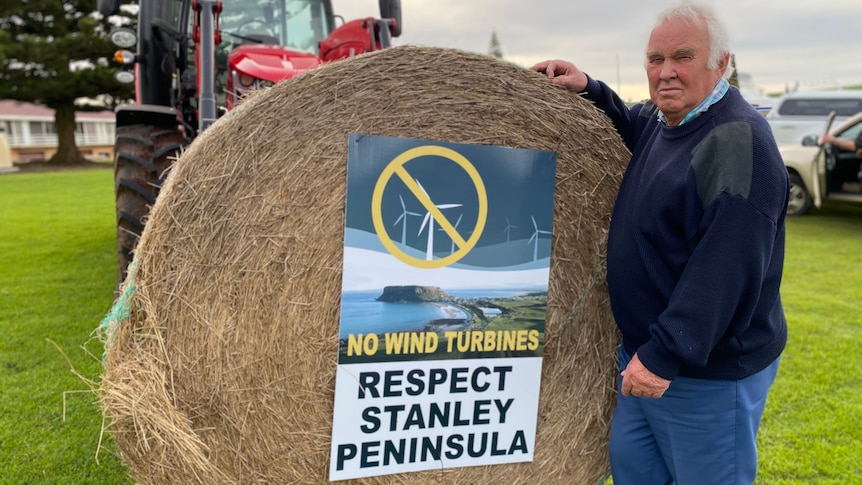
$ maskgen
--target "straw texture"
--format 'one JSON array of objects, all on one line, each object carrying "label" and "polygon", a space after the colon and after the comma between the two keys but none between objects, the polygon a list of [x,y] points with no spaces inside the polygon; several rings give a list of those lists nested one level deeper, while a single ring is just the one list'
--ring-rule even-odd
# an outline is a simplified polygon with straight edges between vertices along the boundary
[{"label": "straw texture", "polygon": [[128,318],[110,326],[100,398],[122,458],[139,484],[249,484],[326,483],[328,465],[338,341],[348,132],[555,151],[558,155],[549,295],[535,460],[531,463],[449,469],[357,479],[350,483],[471,484],[594,484],[608,470],[607,441],[614,398],[618,337],[609,308],[604,278],[604,244],[614,198],[629,155],[605,116],[578,95],[552,85],[544,76],[491,58],[448,49],[404,45],[326,65],[254,95],[207,130],[177,161],[159,198],[138,247]]}]

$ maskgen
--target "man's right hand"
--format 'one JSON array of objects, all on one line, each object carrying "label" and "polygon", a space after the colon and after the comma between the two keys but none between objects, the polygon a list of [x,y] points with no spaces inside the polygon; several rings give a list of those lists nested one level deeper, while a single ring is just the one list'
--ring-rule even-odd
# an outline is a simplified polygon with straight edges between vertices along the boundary
[{"label": "man's right hand", "polygon": [[586,75],[570,62],[561,60],[547,60],[534,65],[529,69],[545,74],[552,80],[553,84],[558,85],[577,92],[581,92],[586,88],[588,80]]}]

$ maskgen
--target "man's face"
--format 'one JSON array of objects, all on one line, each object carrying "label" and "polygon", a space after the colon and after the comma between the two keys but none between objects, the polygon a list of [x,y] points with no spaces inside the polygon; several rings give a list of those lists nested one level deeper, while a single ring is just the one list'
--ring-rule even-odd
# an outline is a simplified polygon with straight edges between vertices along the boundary
[{"label": "man's face", "polygon": [[656,106],[661,109],[671,126],[677,125],[694,108],[709,95],[722,75],[727,63],[727,56],[723,57],[716,70],[707,69],[710,41],[708,31],[704,25],[694,24],[686,20],[678,19],[664,23],[653,30],[648,42],[646,67],[651,99]]}]

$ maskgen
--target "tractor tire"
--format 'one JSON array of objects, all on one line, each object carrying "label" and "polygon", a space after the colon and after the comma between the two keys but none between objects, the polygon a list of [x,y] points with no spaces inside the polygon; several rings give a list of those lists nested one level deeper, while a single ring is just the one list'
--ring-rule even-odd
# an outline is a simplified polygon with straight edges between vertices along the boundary
[{"label": "tractor tire", "polygon": [[118,127],[116,133],[114,169],[116,208],[118,265],[118,289],[125,280],[128,267],[132,260],[135,248],[142,233],[150,210],[155,202],[161,187],[172,165],[187,142],[182,133],[175,129],[169,129],[148,125],[132,125]]}]

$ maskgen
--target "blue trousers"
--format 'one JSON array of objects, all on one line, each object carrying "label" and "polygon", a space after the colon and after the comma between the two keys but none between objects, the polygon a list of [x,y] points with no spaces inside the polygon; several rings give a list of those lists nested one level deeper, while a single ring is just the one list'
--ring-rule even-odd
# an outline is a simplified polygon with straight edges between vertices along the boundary
[{"label": "blue trousers", "polygon": [[[754,481],[757,468],[756,436],[765,405],[767,394],[776,376],[778,365],[777,358],[771,365],[756,374],[740,380],[713,380],[676,377],[662,397],[658,399],[622,396],[619,383],[616,407],[611,424],[609,451],[613,485],[751,485]],[[620,370],[626,367],[630,357],[621,346],[619,358]]]}]

